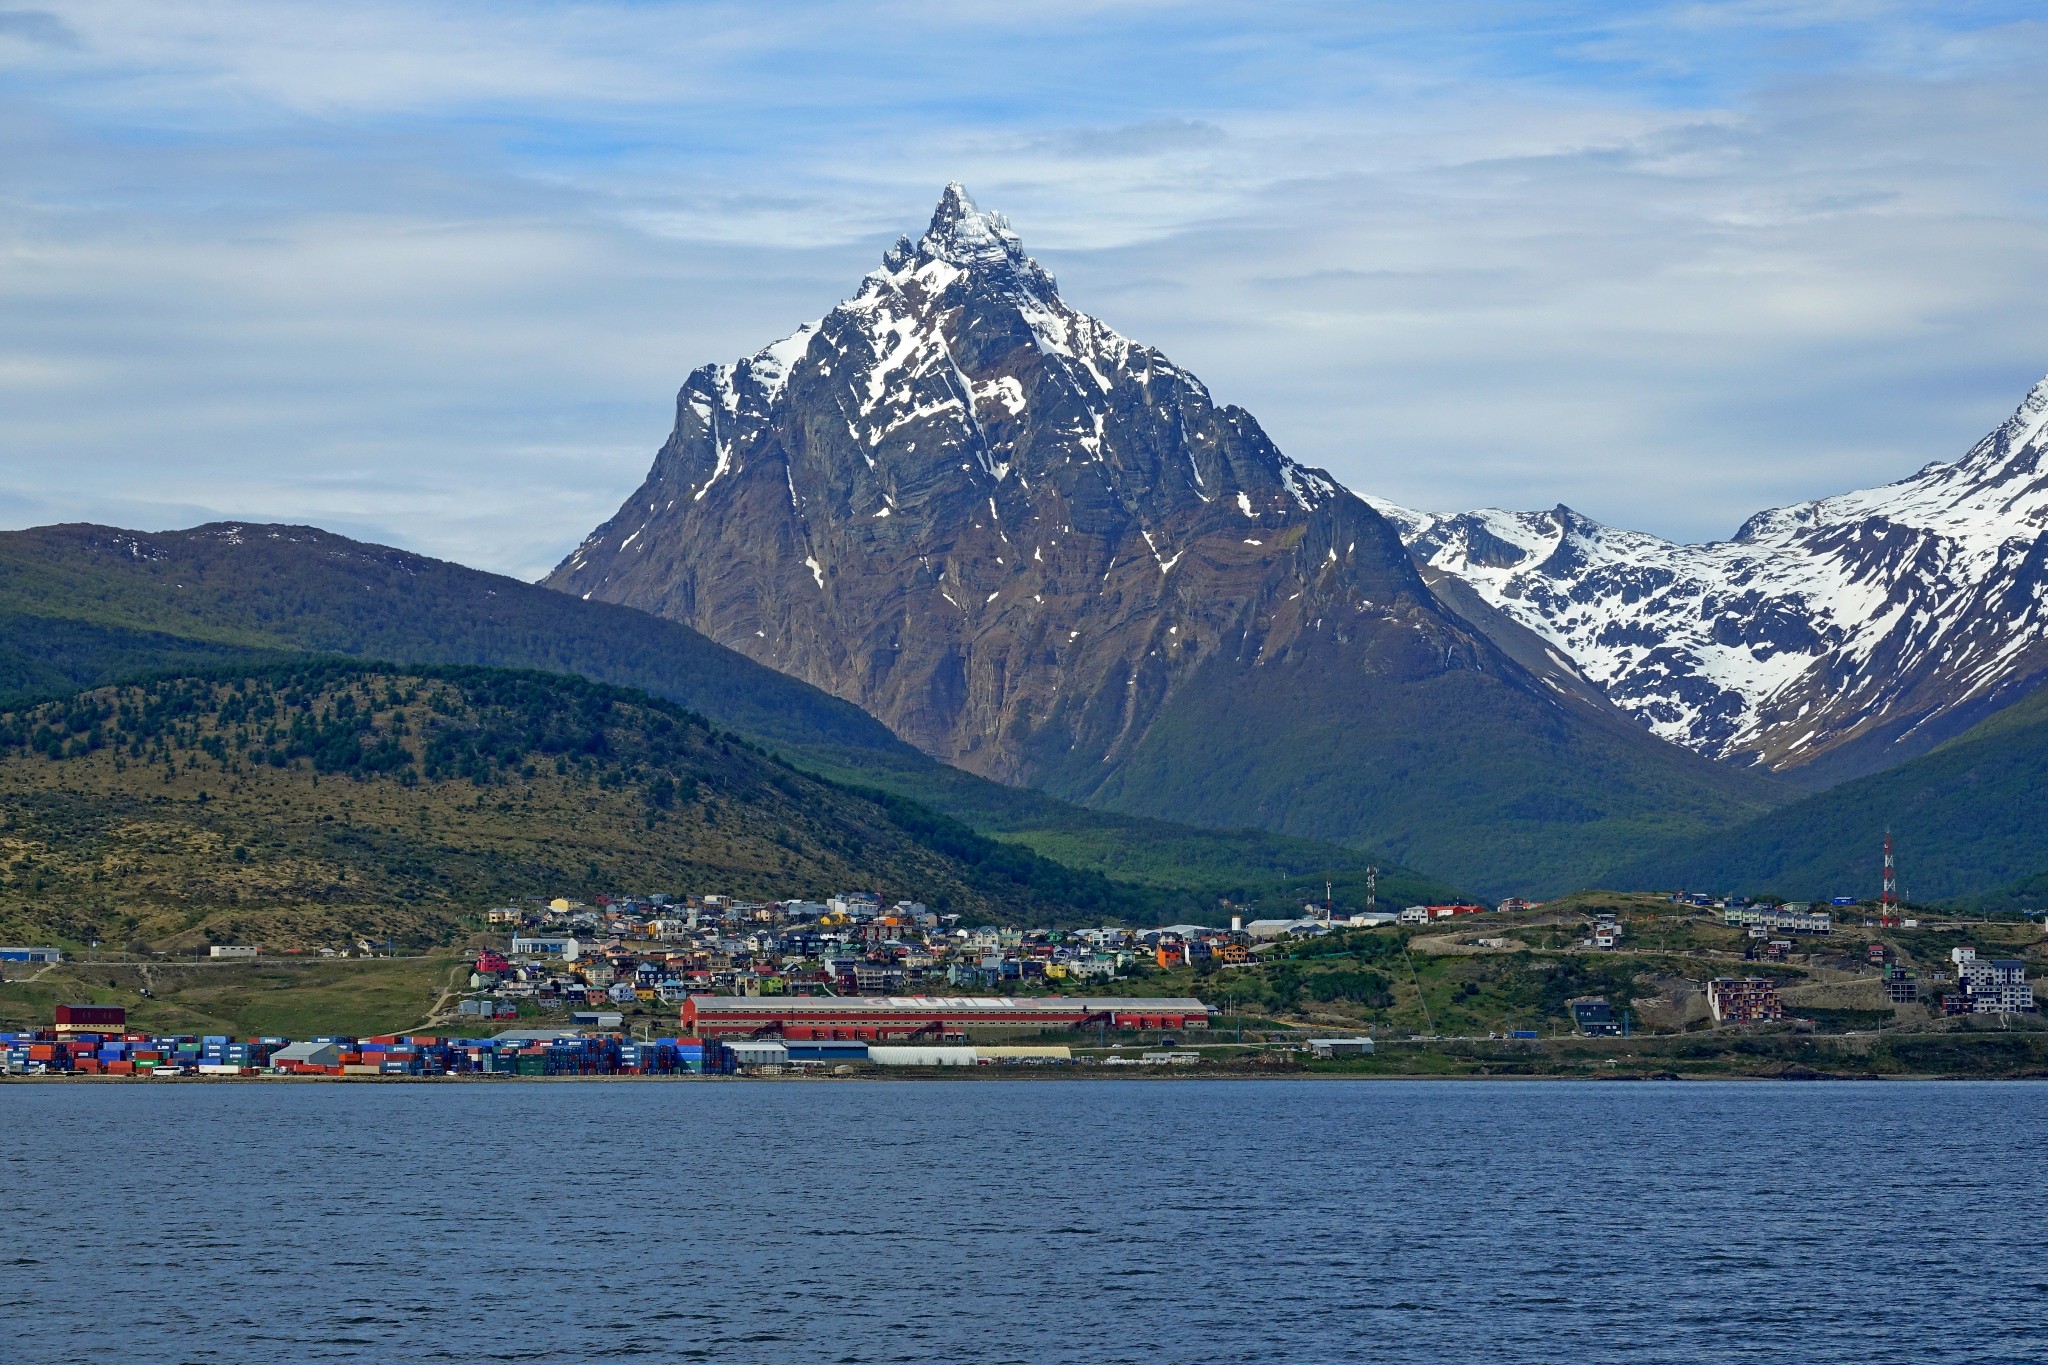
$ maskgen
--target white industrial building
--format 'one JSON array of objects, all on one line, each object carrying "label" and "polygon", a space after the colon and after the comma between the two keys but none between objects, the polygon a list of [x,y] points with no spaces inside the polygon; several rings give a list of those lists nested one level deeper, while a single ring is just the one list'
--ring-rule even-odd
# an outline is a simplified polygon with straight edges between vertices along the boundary
[{"label": "white industrial building", "polygon": [[976,1066],[980,1060],[976,1048],[969,1046],[880,1046],[871,1044],[868,1049],[868,1061],[881,1066],[918,1067]]},{"label": "white industrial building", "polygon": [[337,1067],[342,1065],[342,1048],[337,1043],[317,1041],[303,1041],[289,1044],[272,1054],[269,1060],[273,1067],[285,1062],[318,1067]]}]

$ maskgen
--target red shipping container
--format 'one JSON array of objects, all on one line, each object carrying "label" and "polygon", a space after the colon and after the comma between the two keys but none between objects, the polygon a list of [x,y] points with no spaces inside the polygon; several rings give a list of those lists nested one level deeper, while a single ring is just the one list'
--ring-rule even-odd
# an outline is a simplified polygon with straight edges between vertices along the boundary
[{"label": "red shipping container", "polygon": [[83,1057],[74,1060],[74,1070],[82,1074],[99,1074],[102,1065],[96,1058],[88,1057]]},{"label": "red shipping container", "polygon": [[111,1075],[134,1075],[136,1069],[133,1061],[111,1061],[104,1064],[105,1073]]}]

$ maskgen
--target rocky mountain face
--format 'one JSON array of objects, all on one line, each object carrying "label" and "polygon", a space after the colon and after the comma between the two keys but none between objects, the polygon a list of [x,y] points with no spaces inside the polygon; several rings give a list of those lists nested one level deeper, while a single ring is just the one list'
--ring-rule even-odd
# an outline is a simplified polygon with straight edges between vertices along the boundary
[{"label": "rocky mountain face", "polygon": [[2032,690],[2048,668],[2048,468],[2048,379],[2008,419],[1956,462],[1932,464],[1894,484],[1757,514],[1727,541],[1688,546],[1602,525],[1564,507],[1542,512],[1421,513],[1375,501],[1427,569],[1456,578],[1508,618],[1551,643],[1652,732],[1715,758],[1765,766],[1819,783],[1870,772],[1927,751]]},{"label": "rocky mountain face", "polygon": [[1246,411],[1216,404],[1195,376],[1068,305],[1008,225],[951,186],[919,240],[901,239],[850,300],[747,359],[697,369],[680,391],[675,428],[642,486],[545,581],[552,588],[661,614],[860,706],[927,752],[983,774],[1126,810],[1361,842],[1480,884],[1533,848],[1569,858],[1573,847],[1642,837],[1647,823],[1708,824],[1762,798],[1629,723],[1536,637],[1500,645],[1432,592],[1391,524],[1328,476],[1286,459]]}]

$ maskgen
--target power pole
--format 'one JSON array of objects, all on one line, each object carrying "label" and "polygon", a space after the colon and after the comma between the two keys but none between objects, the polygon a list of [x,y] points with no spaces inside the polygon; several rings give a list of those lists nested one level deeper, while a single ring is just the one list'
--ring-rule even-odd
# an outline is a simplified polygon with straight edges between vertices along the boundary
[{"label": "power pole", "polygon": [[1366,908],[1371,910],[1376,908],[1376,886],[1379,870],[1376,865],[1369,865],[1366,871],[1366,885],[1367,889]]}]

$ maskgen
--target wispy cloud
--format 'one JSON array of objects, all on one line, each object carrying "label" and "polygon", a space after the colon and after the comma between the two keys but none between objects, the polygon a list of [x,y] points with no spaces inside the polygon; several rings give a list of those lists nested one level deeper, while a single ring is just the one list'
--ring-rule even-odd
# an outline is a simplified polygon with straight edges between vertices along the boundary
[{"label": "wispy cloud", "polygon": [[102,0],[0,14],[0,515],[176,523],[212,514],[323,522],[511,572],[539,573],[632,487],[666,430],[674,387],[694,364],[744,353],[835,303],[952,177],[1009,214],[1078,304],[1168,351],[1256,413],[1289,451],[1374,492],[1426,507],[1570,502],[1597,516],[1681,536],[1722,534],[1756,507],[1891,477],[1958,450],[2048,368],[2048,189],[2034,112],[2048,34],[2024,6],[1849,3],[1289,5],[1063,3],[1057,6],[428,3],[348,5]]}]

